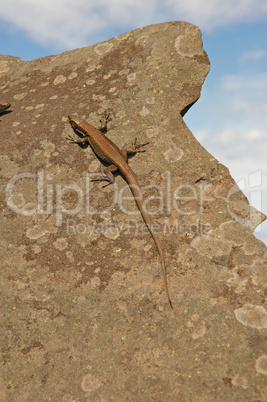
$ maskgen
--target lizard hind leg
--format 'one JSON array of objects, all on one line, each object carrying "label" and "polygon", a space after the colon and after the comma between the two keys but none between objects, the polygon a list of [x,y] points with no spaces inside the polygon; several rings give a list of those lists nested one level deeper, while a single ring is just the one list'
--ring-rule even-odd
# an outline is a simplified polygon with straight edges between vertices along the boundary
[{"label": "lizard hind leg", "polygon": [[125,144],[121,150],[121,152],[125,160],[128,161],[128,155],[133,155],[137,153],[144,152],[146,152],[146,149],[139,149],[149,144],[149,142],[143,143],[137,143],[137,137],[134,142],[133,141],[131,145],[127,144]]},{"label": "lizard hind leg", "polygon": [[104,172],[99,174],[99,177],[93,178],[92,177],[91,181],[107,181],[108,183],[102,186],[102,188],[106,187],[109,185],[114,183],[115,182],[115,178],[113,174],[113,173],[117,171],[117,167],[114,165],[110,165],[104,169]]},{"label": "lizard hind leg", "polygon": [[139,149],[149,144],[149,142],[143,143],[139,143],[138,144],[137,139],[136,137],[134,143],[132,143],[132,147],[133,147],[136,153],[139,152],[146,152],[146,149]]}]

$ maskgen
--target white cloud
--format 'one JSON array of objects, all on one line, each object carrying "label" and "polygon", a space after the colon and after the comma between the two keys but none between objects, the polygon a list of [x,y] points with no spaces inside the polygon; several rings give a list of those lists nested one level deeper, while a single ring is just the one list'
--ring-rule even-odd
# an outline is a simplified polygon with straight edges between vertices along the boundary
[{"label": "white cloud", "polygon": [[267,113],[267,102],[264,102],[260,103],[254,103],[253,106],[253,110],[261,113],[263,112]]},{"label": "white cloud", "polygon": [[[227,127],[220,130],[216,129],[198,130],[192,131],[196,136],[202,145],[208,149],[215,157],[228,162],[231,164],[235,161],[246,161],[252,166],[253,164],[253,169],[267,169],[266,155],[267,143],[267,129],[262,129],[246,127],[247,124],[246,119],[243,124],[239,126]],[[241,169],[243,168],[242,163],[240,165]]]},{"label": "white cloud", "polygon": [[259,89],[264,92],[265,96],[266,95],[267,85],[267,74],[261,73],[263,74],[258,74],[254,76],[249,75],[230,75],[224,76],[221,82],[221,87],[223,90],[232,91],[237,91],[252,90],[254,91]]},{"label": "white cloud", "polygon": [[267,2],[260,0],[235,0],[233,3],[233,0],[190,0],[192,1],[184,0],[168,0],[164,3],[173,10],[172,11],[177,13],[177,16],[182,14],[182,18],[195,21],[203,31],[209,31],[215,28],[226,25],[230,23],[247,22],[257,21],[267,14]]},{"label": "white cloud", "polygon": [[219,104],[217,111],[217,121],[219,120],[221,129],[229,127],[237,132],[241,131],[244,139],[253,146],[258,141],[262,141],[262,146],[258,151],[262,156],[264,148],[263,144],[265,143],[265,149],[267,149],[267,104],[266,100],[267,88],[267,74],[260,74],[231,75],[223,77],[219,86],[218,94],[215,101]]},{"label": "white cloud", "polygon": [[68,49],[88,45],[93,42],[95,37],[99,37],[99,33],[103,36],[109,32],[115,32],[115,36],[120,31],[125,31],[151,23],[151,19],[156,18],[156,10],[155,5],[160,4],[160,0],[146,0],[145,2],[136,0],[38,0],[9,0],[1,4],[1,10],[0,19],[6,22],[13,24],[13,26],[26,32],[31,39],[40,44],[60,49]]},{"label": "white cloud", "polygon": [[12,24],[18,29],[25,31],[31,39],[40,44],[45,44],[60,48],[65,47],[69,48],[75,46],[81,46],[85,44],[85,39],[87,35],[91,35],[95,30],[104,28],[105,24],[102,19],[100,12],[94,11],[94,5],[98,3],[92,4],[92,0],[89,6],[86,6],[86,1],[80,0],[47,0],[43,1],[29,0],[10,0],[1,5],[1,19]]},{"label": "white cloud", "polygon": [[15,28],[23,30],[37,43],[53,46],[59,49],[66,49],[83,46],[93,42],[101,32],[102,37],[110,32],[120,32],[157,22],[179,19],[184,19],[200,26],[204,32],[229,23],[260,20],[267,12],[267,2],[260,0],[235,0],[234,4],[232,0],[149,0],[143,1],[137,0],[29,0],[8,0],[1,3],[1,20],[12,24]]},{"label": "white cloud", "polygon": [[267,57],[267,51],[264,49],[260,49],[258,50],[247,51],[245,52],[240,56],[240,60],[243,61],[247,62],[250,61],[258,61],[263,59]]}]

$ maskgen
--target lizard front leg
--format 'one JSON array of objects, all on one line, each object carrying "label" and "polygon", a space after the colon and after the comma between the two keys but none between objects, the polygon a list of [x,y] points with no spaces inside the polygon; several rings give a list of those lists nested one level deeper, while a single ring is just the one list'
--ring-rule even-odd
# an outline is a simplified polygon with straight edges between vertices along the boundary
[{"label": "lizard front leg", "polygon": [[103,119],[100,119],[100,126],[98,128],[99,131],[105,134],[107,131],[107,126],[108,122],[112,120],[112,119],[109,113],[107,112],[106,112]]},{"label": "lizard front leg", "polygon": [[88,142],[88,138],[86,137],[85,137],[78,139],[74,139],[72,136],[68,135],[70,136],[66,137],[66,140],[70,142],[72,144],[76,144],[83,145],[87,143]]}]

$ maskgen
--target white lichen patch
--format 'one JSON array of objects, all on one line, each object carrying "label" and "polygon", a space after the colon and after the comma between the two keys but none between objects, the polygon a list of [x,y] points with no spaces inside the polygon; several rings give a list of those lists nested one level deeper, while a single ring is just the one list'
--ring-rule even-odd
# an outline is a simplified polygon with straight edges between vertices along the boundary
[{"label": "white lichen patch", "polygon": [[258,373],[262,374],[267,375],[267,355],[265,354],[264,354],[257,358],[255,366],[257,373]]},{"label": "white lichen patch", "polygon": [[95,64],[91,65],[90,66],[86,68],[85,72],[88,73],[93,71],[97,69],[97,65]]},{"label": "white lichen patch", "polygon": [[100,287],[101,282],[100,278],[96,276],[95,278],[94,276],[93,280],[92,278],[90,282],[91,282],[91,287],[94,289],[96,289]]},{"label": "white lichen patch", "polygon": [[195,340],[204,336],[207,330],[205,323],[202,319],[201,321],[200,318],[198,314],[194,314],[193,316],[192,314],[190,321],[188,321],[186,325],[189,330],[190,330],[192,338],[193,339]]},{"label": "white lichen patch", "polygon": [[20,93],[22,94],[17,94],[12,97],[16,100],[21,100],[25,98],[27,94],[28,93]]},{"label": "white lichen patch", "polygon": [[23,208],[21,207],[25,206],[25,200],[24,195],[20,192],[14,192],[13,190],[12,197],[12,203],[18,208]]},{"label": "white lichen patch", "polygon": [[265,308],[261,306],[257,306],[250,304],[246,304],[241,308],[234,310],[235,316],[238,321],[244,325],[247,326],[254,328],[261,329],[267,328],[267,312]]},{"label": "white lichen patch", "polygon": [[169,357],[173,356],[172,352],[170,351],[165,347],[161,348],[157,347],[152,348],[154,349],[149,349],[147,348],[143,350],[136,350],[133,355],[132,359],[132,363],[137,367],[141,367],[146,370],[150,369],[152,367],[160,367],[162,363],[162,356],[165,355],[169,356]]},{"label": "white lichen patch", "polygon": [[46,140],[42,140],[40,143],[42,148],[47,152],[49,153],[54,152],[55,148],[55,145],[51,142]]},{"label": "white lichen patch", "polygon": [[106,99],[106,97],[107,96],[103,95],[98,94],[100,95],[94,94],[93,93],[92,98],[93,100],[102,101]]},{"label": "white lichen patch", "polygon": [[29,239],[34,240],[36,240],[44,236],[48,233],[48,231],[42,227],[38,225],[35,225],[35,226],[26,230],[26,235]]},{"label": "white lichen patch", "polygon": [[120,233],[119,229],[118,227],[114,225],[114,226],[109,227],[105,230],[104,235],[107,238],[112,240],[116,240],[119,237]]},{"label": "white lichen patch", "polygon": [[136,45],[142,45],[144,46],[147,41],[148,37],[149,36],[147,36],[143,35],[145,36],[140,36],[135,42]]},{"label": "white lichen patch", "polygon": [[75,258],[74,260],[73,252],[71,251],[66,251],[66,256],[72,264],[73,262],[74,264]]},{"label": "white lichen patch", "polygon": [[178,54],[182,56],[187,56],[192,57],[197,54],[203,54],[202,44],[201,33],[197,27],[192,25],[187,25],[189,26],[184,27],[183,34],[178,36],[175,41],[175,47]]},{"label": "white lichen patch", "polygon": [[252,284],[258,287],[263,287],[263,288],[267,287],[267,273],[265,263],[265,261],[254,261],[251,267],[252,277]]},{"label": "white lichen patch", "polygon": [[34,156],[39,156],[42,152],[42,150],[38,149],[34,149],[33,152]]},{"label": "white lichen patch", "polygon": [[232,379],[231,381],[232,385],[243,388],[243,389],[247,389],[249,385],[248,386],[248,382],[247,378],[242,375],[238,374],[236,374]]},{"label": "white lichen patch", "polygon": [[171,147],[173,148],[170,148],[166,151],[163,153],[164,157],[167,161],[172,163],[176,162],[182,158],[184,154],[184,153],[181,149]]},{"label": "white lichen patch", "polygon": [[246,285],[248,281],[248,277],[243,277],[238,274],[240,267],[238,267],[231,271],[232,276],[231,278],[227,280],[227,282],[231,287],[235,287],[235,291],[236,293],[240,293],[244,291],[246,287]]},{"label": "white lichen patch", "polygon": [[30,202],[26,202],[23,207],[23,213],[25,213],[27,215],[31,215],[35,212],[36,208],[36,203]]},{"label": "white lichen patch", "polygon": [[193,248],[197,249],[200,254],[214,260],[214,259],[219,260],[221,264],[225,264],[229,260],[229,256],[232,249],[232,243],[226,240],[218,239],[213,236],[209,235],[201,235],[192,240],[191,245]]},{"label": "white lichen patch", "polygon": [[54,242],[53,243],[54,247],[59,250],[63,250],[67,248],[68,247],[68,243],[66,239],[64,238],[59,238]]},{"label": "white lichen patch", "polygon": [[127,76],[127,80],[130,85],[133,81],[137,80],[136,79],[136,73],[134,73],[136,72],[132,73]]},{"label": "white lichen patch", "polygon": [[39,104],[35,106],[35,109],[40,109],[44,107],[46,105],[43,103],[41,104]]},{"label": "white lichen patch", "polygon": [[82,391],[86,393],[90,393],[93,392],[99,388],[102,384],[95,376],[91,374],[88,374],[84,376],[81,383],[81,387]]},{"label": "white lichen patch", "polygon": [[101,114],[104,114],[104,111],[108,109],[110,106],[110,100],[105,100],[98,105],[102,108],[104,109],[101,111]]},{"label": "white lichen patch", "polygon": [[102,55],[110,51],[114,46],[114,44],[109,42],[105,42],[105,43],[100,44],[95,47],[94,50],[98,55]]},{"label": "white lichen patch", "polygon": [[155,98],[153,95],[152,97],[146,98],[145,101],[147,104],[154,104],[155,102]]},{"label": "white lichen patch", "polygon": [[157,137],[159,133],[160,130],[159,127],[156,127],[152,128],[146,129],[146,134],[148,138],[150,138]]},{"label": "white lichen patch", "polygon": [[116,118],[119,118],[120,120],[124,118],[126,115],[125,111],[123,110],[119,110],[116,114]]},{"label": "white lichen patch", "polygon": [[1,174],[2,178],[10,178],[17,174],[19,170],[20,169],[18,164],[12,160],[11,161],[8,155],[0,155],[0,164]]},{"label": "white lichen patch", "polygon": [[10,68],[8,64],[8,61],[0,61],[0,73],[6,73]]},{"label": "white lichen patch", "polygon": [[58,75],[54,80],[53,84],[56,85],[65,83],[66,79],[67,79],[66,77],[62,75]]},{"label": "white lichen patch", "polygon": [[95,84],[96,81],[93,79],[88,79],[86,82],[86,84],[90,86],[94,84]]},{"label": "white lichen patch", "polygon": [[123,75],[127,75],[129,73],[130,69],[124,69],[120,71],[119,71],[118,75],[122,76]]},{"label": "white lichen patch", "polygon": [[68,77],[69,80],[76,78],[78,74],[76,73],[78,72],[72,72]]},{"label": "white lichen patch", "polygon": [[64,394],[62,398],[62,402],[76,402],[73,395],[69,393],[65,393],[67,394]]},{"label": "white lichen patch", "polygon": [[39,254],[41,251],[42,250],[40,245],[36,244],[34,244],[32,248],[32,249],[35,254]]},{"label": "white lichen patch", "polygon": [[131,32],[127,32],[125,33],[114,37],[114,39],[115,39],[119,42],[126,40],[131,34]]},{"label": "white lichen patch", "polygon": [[140,110],[140,115],[144,117],[148,115],[149,113],[150,115],[150,112],[144,105],[141,111]]}]

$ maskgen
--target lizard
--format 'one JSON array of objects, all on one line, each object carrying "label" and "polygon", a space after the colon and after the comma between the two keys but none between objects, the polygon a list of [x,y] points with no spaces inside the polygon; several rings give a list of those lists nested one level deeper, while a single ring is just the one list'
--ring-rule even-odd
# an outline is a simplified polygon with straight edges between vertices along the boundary
[{"label": "lizard", "polygon": [[107,124],[111,119],[109,115],[106,116],[104,121],[99,121],[102,123],[98,129],[83,119],[70,115],[68,116],[69,122],[76,133],[80,134],[81,138],[75,140],[70,136],[66,138],[72,143],[81,144],[89,144],[97,156],[108,165],[99,179],[92,179],[92,181],[99,181],[103,180],[109,182],[104,187],[115,182],[114,174],[117,170],[124,177],[130,188],[138,208],[147,227],[150,232],[155,243],[160,257],[164,281],[165,288],[169,304],[173,308],[168,289],[165,262],[162,248],[160,240],[156,233],[153,232],[152,227],[152,222],[149,214],[145,211],[141,189],[137,179],[134,173],[128,163],[128,155],[132,155],[141,152],[145,152],[145,150],[141,148],[149,143],[137,144],[137,139],[129,146],[124,145],[123,149],[119,149],[119,147],[103,134],[107,131]]}]

